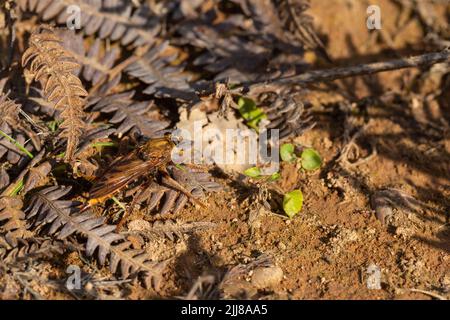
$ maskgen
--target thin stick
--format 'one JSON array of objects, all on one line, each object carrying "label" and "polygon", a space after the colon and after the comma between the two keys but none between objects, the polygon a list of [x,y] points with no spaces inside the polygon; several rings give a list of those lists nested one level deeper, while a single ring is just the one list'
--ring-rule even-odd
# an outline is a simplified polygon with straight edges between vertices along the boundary
[{"label": "thin stick", "polygon": [[430,291],[423,290],[419,289],[405,289],[403,290],[407,290],[411,292],[415,292],[424,294],[432,297],[439,300],[447,300],[447,298],[445,297]]},{"label": "thin stick", "polygon": [[323,70],[316,70],[293,76],[271,80],[263,82],[251,82],[242,84],[242,86],[231,91],[234,93],[239,93],[243,88],[253,89],[265,86],[293,84],[300,85],[319,82],[326,82],[338,79],[357,76],[368,75],[382,72],[415,67],[425,66],[443,62],[450,60],[450,49],[447,48],[439,52],[425,54],[408,58],[398,59],[390,61],[356,65],[356,66],[334,68]]}]

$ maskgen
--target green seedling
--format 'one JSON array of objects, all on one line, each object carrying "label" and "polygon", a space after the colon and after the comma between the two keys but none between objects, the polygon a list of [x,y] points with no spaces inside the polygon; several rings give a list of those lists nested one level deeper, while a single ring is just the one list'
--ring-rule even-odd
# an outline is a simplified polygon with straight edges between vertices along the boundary
[{"label": "green seedling", "polygon": [[252,167],[250,168],[245,170],[244,173],[247,176],[251,178],[258,179],[265,179],[270,182],[272,182],[278,180],[281,176],[279,172],[277,172],[269,176],[268,175],[264,175],[261,169],[257,167]]},{"label": "green seedling", "polygon": [[269,181],[275,181],[281,178],[281,174],[278,172],[277,172],[273,174],[269,177]]},{"label": "green seedling", "polygon": [[285,194],[283,200],[283,208],[286,214],[289,218],[292,218],[301,211],[303,204],[303,195],[301,191],[302,190],[295,190],[293,191]]},{"label": "green seedling", "polygon": [[318,152],[311,148],[309,148],[304,150],[303,151],[301,155],[301,162],[302,168],[309,171],[319,169],[322,163],[322,160]]},{"label": "green seedling", "polygon": [[258,178],[262,176],[262,173],[260,168],[256,167],[253,167],[246,169],[244,172],[245,175],[252,178]]},{"label": "green seedling", "polygon": [[255,102],[251,99],[243,97],[240,97],[238,101],[239,111],[242,117],[246,120],[246,124],[257,131],[259,130],[259,124],[262,120],[267,118],[267,116],[262,109],[257,107]]},{"label": "green seedling", "polygon": [[280,149],[280,155],[282,160],[288,162],[292,162],[297,159],[297,157],[295,153],[295,147],[293,144],[287,143],[288,144],[283,144]]}]

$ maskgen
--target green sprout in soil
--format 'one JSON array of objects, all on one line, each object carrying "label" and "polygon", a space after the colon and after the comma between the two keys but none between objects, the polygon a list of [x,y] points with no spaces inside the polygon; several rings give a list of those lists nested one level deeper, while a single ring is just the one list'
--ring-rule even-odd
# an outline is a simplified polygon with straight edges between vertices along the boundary
[{"label": "green sprout in soil", "polygon": [[262,176],[262,173],[260,168],[256,167],[253,167],[246,169],[244,172],[245,175],[252,178],[258,178]]},{"label": "green sprout in soil", "polygon": [[257,107],[255,102],[251,99],[243,97],[240,97],[238,101],[239,111],[242,117],[246,120],[246,124],[250,127],[254,129],[258,132],[259,128],[259,124],[262,120],[267,118],[267,116],[262,109]]},{"label": "green sprout in soil", "polygon": [[265,179],[270,182],[278,180],[281,176],[279,172],[276,172],[270,175],[264,175],[261,169],[257,167],[252,167],[245,170],[244,173],[247,176],[254,179]]},{"label": "green sprout in soil", "polygon": [[283,209],[286,214],[289,218],[292,218],[301,211],[303,204],[303,195],[301,191],[302,190],[295,190],[285,194],[283,198]]},{"label": "green sprout in soil", "polygon": [[320,168],[321,164],[322,164],[322,160],[318,152],[311,148],[310,148],[303,150],[303,151],[301,155],[301,164],[303,169],[311,171]]},{"label": "green sprout in soil", "polygon": [[296,160],[297,158],[297,157],[295,153],[295,147],[293,144],[289,143],[285,144],[283,144],[280,149],[280,156],[283,161],[288,162],[292,162]]},{"label": "green sprout in soil", "polygon": [[[319,169],[322,164],[322,160],[320,155],[315,149],[311,148],[306,148],[301,153],[298,161],[301,163],[301,167],[307,171],[311,171]],[[289,143],[287,144],[283,144],[280,149],[280,155],[282,160],[288,162],[292,162],[299,158],[295,151],[295,146]]]}]

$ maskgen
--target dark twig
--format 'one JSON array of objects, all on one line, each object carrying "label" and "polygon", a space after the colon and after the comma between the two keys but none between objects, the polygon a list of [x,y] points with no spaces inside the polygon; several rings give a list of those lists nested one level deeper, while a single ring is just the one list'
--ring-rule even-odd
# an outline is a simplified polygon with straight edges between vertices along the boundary
[{"label": "dark twig", "polygon": [[357,66],[335,68],[323,70],[316,70],[289,77],[275,79],[270,81],[260,82],[251,82],[242,84],[241,88],[237,88],[232,92],[237,94],[243,90],[243,88],[250,90],[266,86],[277,85],[302,85],[311,83],[324,82],[350,77],[374,74],[376,73],[414,67],[426,66],[450,60],[450,49],[447,48],[439,52],[425,54],[408,58],[398,59],[390,61],[356,65]]}]

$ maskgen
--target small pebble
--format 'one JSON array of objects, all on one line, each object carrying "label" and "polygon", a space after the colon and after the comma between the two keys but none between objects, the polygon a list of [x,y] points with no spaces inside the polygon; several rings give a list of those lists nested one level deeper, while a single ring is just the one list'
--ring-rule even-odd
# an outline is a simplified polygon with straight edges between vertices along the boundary
[{"label": "small pebble", "polygon": [[283,271],[280,267],[274,266],[275,267],[256,268],[253,272],[251,282],[256,288],[261,289],[274,287],[282,281],[283,277]]}]

